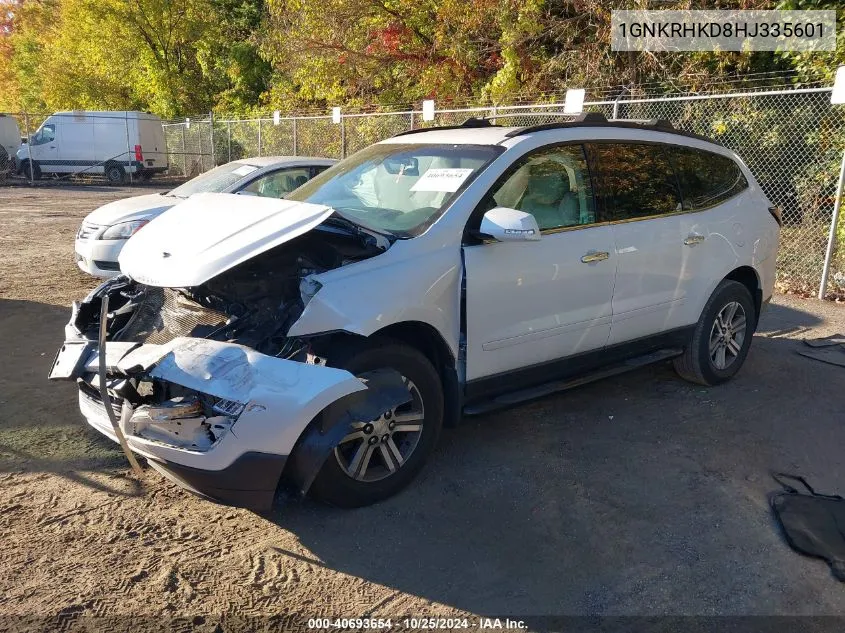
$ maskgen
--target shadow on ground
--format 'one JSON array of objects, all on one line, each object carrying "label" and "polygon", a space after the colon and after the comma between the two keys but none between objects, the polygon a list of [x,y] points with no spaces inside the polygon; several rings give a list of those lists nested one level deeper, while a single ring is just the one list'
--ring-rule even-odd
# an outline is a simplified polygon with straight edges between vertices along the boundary
[{"label": "shadow on ground", "polygon": [[87,476],[86,472],[124,469],[124,458],[114,445],[84,424],[78,410],[75,385],[71,382],[51,382],[47,379],[55,354],[63,340],[64,326],[69,317],[69,309],[35,302],[0,299],[0,430],[0,472],[50,472],[95,489],[115,491]]},{"label": "shadow on ground", "polygon": [[767,474],[772,469],[803,473],[826,491],[845,492],[845,469],[840,455],[845,438],[841,415],[845,370],[797,356],[798,341],[769,335],[820,325],[819,317],[787,306],[773,306],[764,317],[746,366],[733,382],[710,390],[681,381],[665,363],[496,414],[465,419],[458,430],[446,431],[433,461],[408,490],[379,506],[351,511],[335,510],[307,500],[280,508],[271,520],[294,533],[313,555],[311,562],[405,592],[480,614],[725,614],[841,612],[841,587],[830,575],[825,564],[796,557],[781,540],[767,506],[766,494],[776,487]]},{"label": "shadow on ground", "polygon": [[[822,492],[845,492],[845,468],[841,457],[845,439],[841,413],[845,370],[797,356],[798,341],[780,335],[823,325],[821,320],[797,308],[774,305],[764,318],[743,372],[728,384],[710,390],[680,381],[665,363],[495,414],[465,419],[458,429],[445,431],[437,452],[421,476],[405,492],[378,506],[350,511],[336,510],[308,500],[289,502],[269,516],[269,550],[395,590],[369,610],[401,614],[403,593],[479,614],[692,614],[696,615],[842,613],[841,589],[823,562],[800,559],[783,543],[772,521],[765,497],[774,487],[767,474],[772,469],[803,474]],[[79,476],[83,471],[126,467],[115,447],[87,429],[77,414],[74,385],[45,381],[54,353],[61,341],[67,310],[32,302],[0,300],[0,470],[45,470],[94,487]],[[293,552],[287,530],[295,536],[302,549]]]}]

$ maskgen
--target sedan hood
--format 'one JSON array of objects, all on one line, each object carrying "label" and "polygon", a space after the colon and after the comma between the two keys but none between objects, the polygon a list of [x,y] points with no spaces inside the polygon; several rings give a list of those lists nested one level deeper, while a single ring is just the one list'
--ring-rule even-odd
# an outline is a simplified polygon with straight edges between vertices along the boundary
[{"label": "sedan hood", "polygon": [[156,193],[122,199],[103,205],[88,215],[84,221],[103,226],[110,226],[117,223],[148,217],[154,217],[182,201],[180,198],[163,194]]},{"label": "sedan hood", "polygon": [[279,199],[216,193],[198,193],[174,207],[145,226],[129,239],[119,255],[120,270],[137,281],[148,285],[166,287],[189,287],[199,285],[229,269],[270,249],[308,232],[329,217],[333,211],[330,207]]}]

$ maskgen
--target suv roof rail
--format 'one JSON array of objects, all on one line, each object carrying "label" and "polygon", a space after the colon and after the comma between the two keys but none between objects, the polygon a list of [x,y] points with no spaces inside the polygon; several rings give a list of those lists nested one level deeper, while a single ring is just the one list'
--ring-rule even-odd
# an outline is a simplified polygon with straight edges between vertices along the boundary
[{"label": "suv roof rail", "polygon": [[[571,120],[532,125],[514,129],[506,133],[505,137],[510,138],[541,131],[579,127],[609,127],[654,130],[704,141],[718,145],[722,145],[718,141],[698,134],[676,128],[668,119],[612,119],[608,120],[604,114],[596,112],[587,112],[574,116]],[[480,118],[472,117],[457,125],[436,126],[419,128],[408,130],[395,134],[392,138],[430,131],[481,128],[506,127],[501,125],[492,123],[489,118]],[[507,114],[500,113],[498,117],[507,117]]]},{"label": "suv roof rail", "polygon": [[607,127],[645,129],[668,133],[704,141],[718,145],[722,145],[718,141],[689,131],[678,129],[667,119],[614,119],[608,120],[602,113],[583,113],[569,121],[564,121],[523,127],[508,132],[505,136],[509,138],[540,131],[578,127]]},{"label": "suv roof rail", "polygon": [[493,124],[489,119],[483,118],[470,117],[460,124],[456,125],[437,126],[418,128],[404,131],[396,134],[391,137],[392,138],[430,131],[460,129],[477,128],[500,127]]}]

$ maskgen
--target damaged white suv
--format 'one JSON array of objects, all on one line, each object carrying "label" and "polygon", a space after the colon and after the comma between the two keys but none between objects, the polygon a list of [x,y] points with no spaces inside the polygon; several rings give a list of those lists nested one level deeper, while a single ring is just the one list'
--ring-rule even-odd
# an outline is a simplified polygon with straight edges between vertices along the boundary
[{"label": "damaged white suv", "polygon": [[89,423],[192,491],[221,501],[266,509],[281,480],[339,506],[359,506],[382,500],[406,486],[431,454],[442,427],[466,415],[509,405],[654,361],[672,358],[681,376],[711,386],[731,378],[745,361],[761,308],[772,294],[780,218],[741,159],[723,147],[660,122],[616,122],[589,115],[565,123],[511,129],[472,119],[462,126],[413,131],[378,143],[337,164],[283,200],[246,198],[225,194],[199,194],[157,218],[129,241],[119,257],[124,275],[106,282],[75,307],[50,378],[77,380],[81,410]]}]

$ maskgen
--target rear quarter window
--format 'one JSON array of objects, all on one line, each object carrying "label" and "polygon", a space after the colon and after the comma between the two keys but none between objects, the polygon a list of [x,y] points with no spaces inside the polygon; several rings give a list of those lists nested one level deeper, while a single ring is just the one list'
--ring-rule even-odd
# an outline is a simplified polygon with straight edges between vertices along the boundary
[{"label": "rear quarter window", "polygon": [[707,151],[689,148],[674,147],[670,151],[682,192],[684,210],[699,210],[716,206],[737,195],[748,188],[748,183],[739,166],[730,158]]}]

